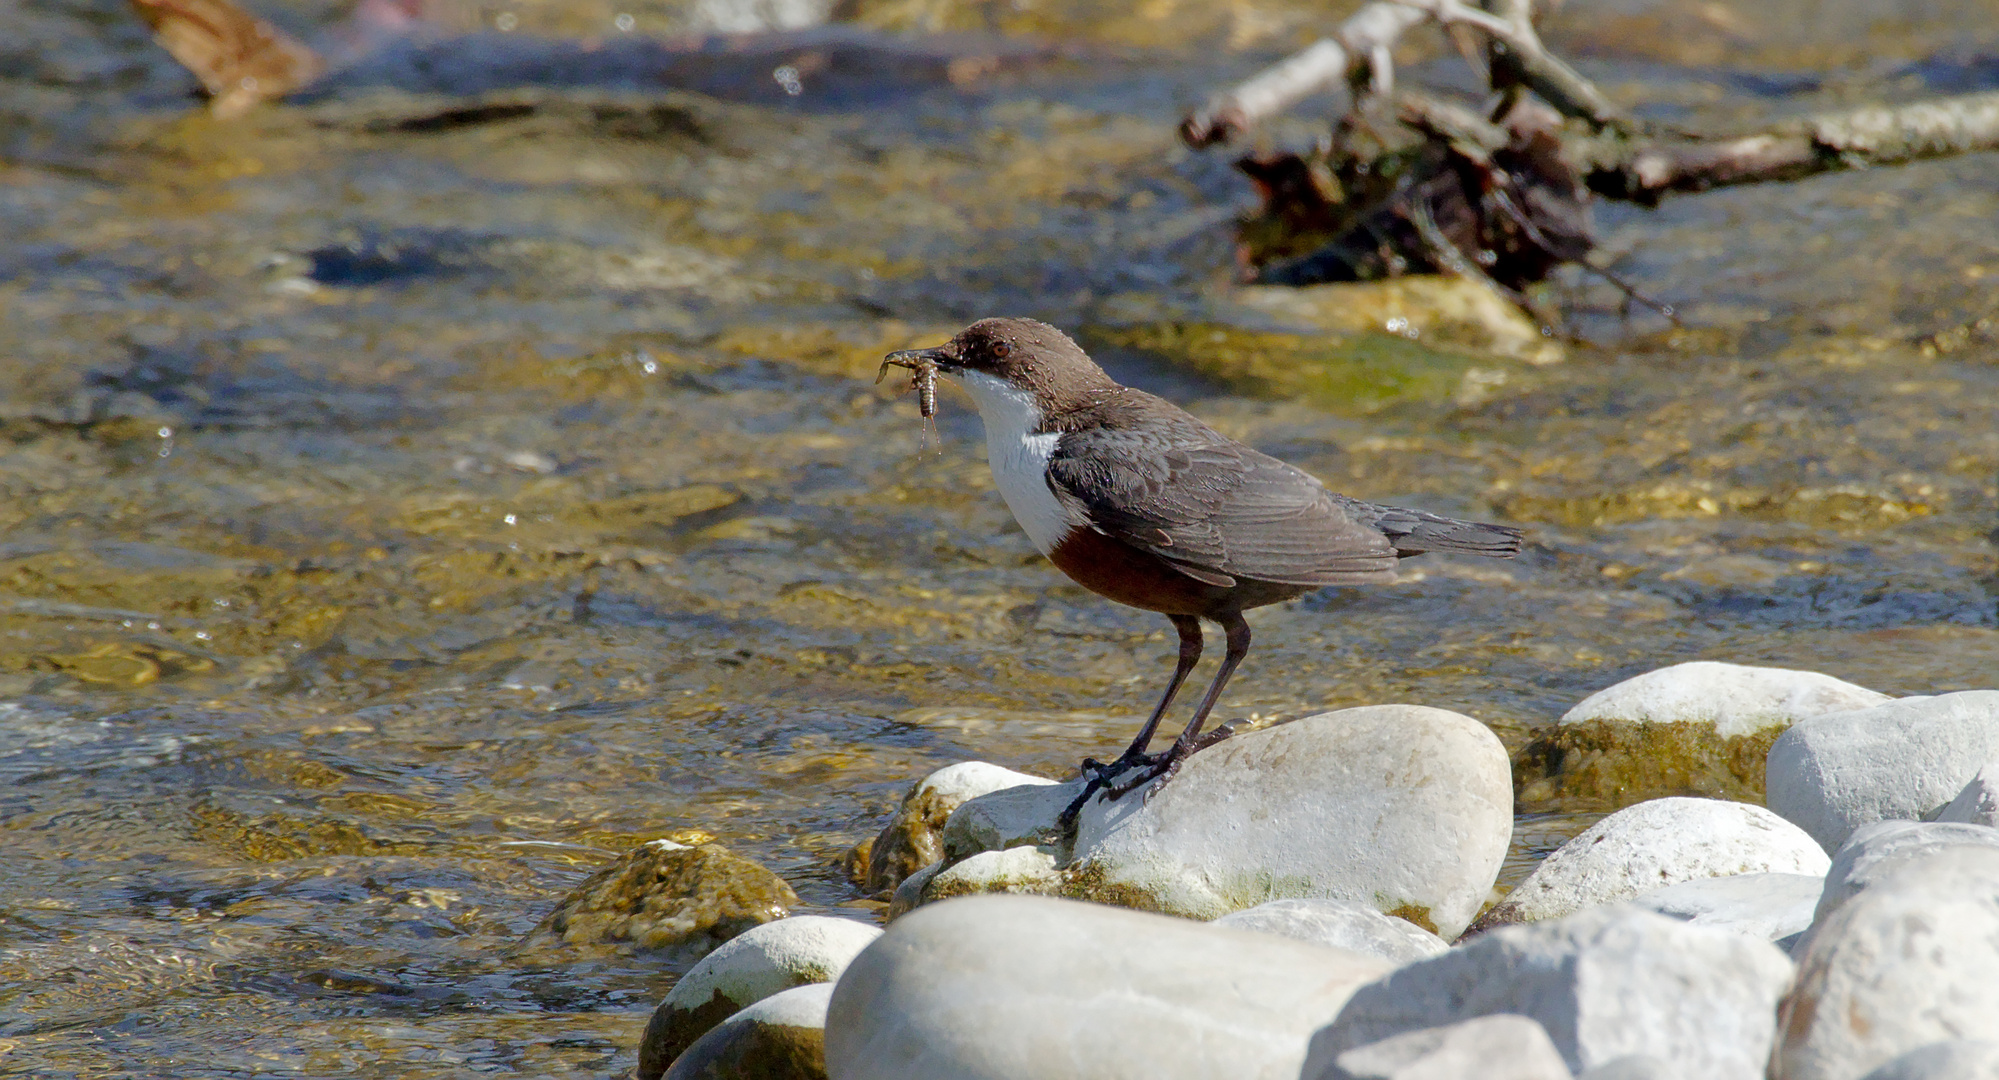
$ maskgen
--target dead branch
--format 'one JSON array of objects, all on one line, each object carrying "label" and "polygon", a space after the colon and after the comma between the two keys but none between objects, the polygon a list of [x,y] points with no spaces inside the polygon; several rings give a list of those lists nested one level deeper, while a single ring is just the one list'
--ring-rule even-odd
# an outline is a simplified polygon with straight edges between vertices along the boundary
[{"label": "dead branch", "polygon": [[1621,113],[1601,92],[1542,45],[1531,23],[1531,7],[1523,0],[1506,0],[1496,13],[1470,7],[1458,0],[1380,0],[1365,6],[1338,26],[1333,35],[1217,96],[1182,121],[1181,136],[1190,147],[1201,148],[1225,142],[1315,93],[1357,84],[1370,74],[1374,93],[1386,94],[1394,85],[1387,58],[1398,40],[1411,30],[1433,20],[1448,30],[1472,30],[1487,35],[1508,79],[1530,88],[1561,112],[1603,128],[1621,123]]},{"label": "dead branch", "polygon": [[1999,149],[1999,91],[1892,106],[1875,105],[1783,124],[1768,132],[1711,139],[1637,140],[1615,137],[1577,143],[1577,155],[1592,189],[1606,196],[1651,205],[1668,192],[1693,192],[1734,185],[1799,179],[1810,175]]}]

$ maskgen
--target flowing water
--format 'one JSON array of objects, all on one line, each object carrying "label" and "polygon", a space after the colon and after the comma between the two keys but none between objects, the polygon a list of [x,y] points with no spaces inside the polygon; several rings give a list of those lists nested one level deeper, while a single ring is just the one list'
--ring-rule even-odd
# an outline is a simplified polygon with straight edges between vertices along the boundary
[{"label": "flowing water", "polygon": [[[931,343],[984,314],[1031,314],[1071,328],[1117,373],[1357,496],[1521,524],[1532,544],[1516,563],[1423,559],[1393,586],[1326,592],[1251,616],[1258,644],[1220,715],[1276,717],[1391,700],[1460,709],[1516,745],[1593,689],[1663,664],[1700,657],[1817,669],[1898,695],[1994,685],[1999,642],[1993,539],[1999,465],[1999,171],[1991,154],[1599,211],[1617,268],[1684,319],[1622,318],[1608,286],[1572,276],[1552,293],[1586,343],[1547,366],[1382,329],[1339,352],[1232,295],[1229,221],[1249,197],[1222,154],[1190,154],[1171,135],[1180,110],[1322,28],[1337,14],[1271,5],[855,6],[875,27],[953,31],[912,45],[851,25],[695,63],[601,37],[610,8],[518,6],[517,33],[390,45],[303,101],[222,124],[193,109],[191,83],[112,0],[6,0],[0,59],[0,1003],[0,1073],[43,1076],[606,1076],[624,1069],[672,969],[614,949],[558,963],[512,950],[564,891],[635,843],[709,835],[786,876],[810,911],[873,918],[838,867],[916,775],[973,756],[1052,776],[1123,743],[1163,682],[1173,651],[1163,620],[1089,597],[1036,557],[993,491],[969,403],[941,395],[941,447],[925,443],[914,400],[870,381],[884,350]],[[1998,83],[1992,6],[1795,3],[1750,17],[1718,3],[1570,5],[1559,37],[1602,84],[1655,119],[1700,126]],[[1291,393],[1200,360],[1209,351],[1339,368]],[[1509,881],[1579,821],[1524,813]],[[334,34],[335,9],[264,8],[300,33]],[[1310,110],[1260,136],[1270,144],[1312,138]],[[1692,54],[1659,48],[1663,26],[1710,44]],[[1416,52],[1406,78],[1449,72]]]}]

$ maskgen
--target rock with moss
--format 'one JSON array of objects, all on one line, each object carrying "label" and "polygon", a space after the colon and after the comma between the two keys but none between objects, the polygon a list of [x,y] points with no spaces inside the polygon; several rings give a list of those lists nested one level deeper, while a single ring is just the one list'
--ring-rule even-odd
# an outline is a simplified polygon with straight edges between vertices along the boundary
[{"label": "rock with moss", "polygon": [[657,1080],[670,1064],[716,1024],[765,998],[799,986],[836,981],[851,959],[882,933],[879,928],[846,919],[816,916],[795,916],[754,927],[717,948],[683,976],[656,1009],[641,1040],[638,1074],[639,1080]]},{"label": "rock with moss", "polygon": [[1471,717],[1418,705],[1382,705],[1327,712],[1232,738],[1192,757],[1177,777],[1146,798],[1092,799],[1080,814],[1067,894],[1206,920],[1275,899],[1323,897],[1363,903],[1450,939],[1465,929],[1488,895],[1511,839],[1511,792],[1505,752],[1494,733]]},{"label": "rock with moss", "polygon": [[678,1057],[664,1075],[664,1080],[827,1080],[824,1037],[827,1009],[834,987],[827,982],[788,989],[758,1002],[718,1023]]},{"label": "rock with moss", "polygon": [[980,761],[958,763],[936,771],[911,785],[890,821],[870,845],[862,888],[871,895],[891,893],[909,876],[945,857],[942,836],[946,821],[959,806],[980,795],[1016,787],[1050,785],[1051,781]]},{"label": "rock with moss", "polygon": [[1100,1080],[1117,1077],[1297,1080],[1311,1031],[1331,1020],[1355,988],[1386,973],[1392,966],[1381,959],[1296,941],[1093,904],[1030,896],[980,896],[926,906],[891,924],[885,936],[855,959],[835,988],[825,1031],[830,1074],[846,1080]]},{"label": "rock with moss", "polygon": [[1448,936],[1461,931],[1488,894],[1511,838],[1511,802],[1504,750],[1489,730],[1468,716],[1418,706],[1392,705],[1329,712],[1237,736],[1190,758],[1177,777],[1146,796],[1137,793],[1112,801],[1097,796],[1084,805],[1071,834],[1057,823],[1061,811],[1081,790],[1079,782],[1024,785],[979,796],[954,811],[943,830],[945,858],[903,882],[890,906],[891,919],[933,901],[985,891],[1058,895],[1206,920],[1281,898],[1323,898],[1349,901]]},{"label": "rock with moss", "polygon": [[1831,861],[1807,833],[1760,806],[1711,799],[1669,798],[1640,803],[1604,818],[1554,852],[1499,904],[1479,918],[1480,927],[1558,918],[1591,907],[1620,902],[1661,887],[1701,879],[1755,873],[1797,874],[1823,878]]},{"label": "rock with moss", "polygon": [[530,934],[526,945],[538,950],[620,946],[664,951],[676,961],[693,961],[754,926],[784,918],[799,900],[791,887],[771,871],[714,843],[691,847],[668,840],[657,840],[639,847],[576,887]]},{"label": "rock with moss", "polygon": [[1702,661],[1662,668],[1621,682],[1586,698],[1522,750],[1513,763],[1517,795],[1523,805],[1609,810],[1664,795],[1693,795],[1760,802],[1764,789],[1764,760],[1772,744],[1787,729],[1801,720],[1829,713],[1872,707],[1893,700],[1885,695],[1820,673]]},{"label": "rock with moss", "polygon": [[1768,754],[1768,806],[1814,836],[1829,851],[1837,850],[1860,826],[1887,820],[1922,820],[1936,817],[1962,793],[1984,765],[1999,755],[1999,690],[1972,690],[1927,697],[1908,698],[1869,708],[1815,717],[1785,732]]}]

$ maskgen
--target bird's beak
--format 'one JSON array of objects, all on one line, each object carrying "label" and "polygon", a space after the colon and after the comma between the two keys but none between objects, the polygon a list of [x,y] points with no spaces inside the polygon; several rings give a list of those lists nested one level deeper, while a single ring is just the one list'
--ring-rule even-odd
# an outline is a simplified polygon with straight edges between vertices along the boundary
[{"label": "bird's beak", "polygon": [[899,350],[886,355],[877,378],[878,383],[885,376],[888,368],[893,366],[916,370],[931,368],[941,373],[949,373],[957,368],[957,358],[948,345],[927,349]]}]

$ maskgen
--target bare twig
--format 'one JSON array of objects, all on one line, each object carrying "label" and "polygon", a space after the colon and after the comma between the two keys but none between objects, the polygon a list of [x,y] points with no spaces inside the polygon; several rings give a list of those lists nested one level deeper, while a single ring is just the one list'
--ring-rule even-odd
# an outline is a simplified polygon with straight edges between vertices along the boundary
[{"label": "bare twig", "polygon": [[1252,126],[1315,93],[1346,86],[1369,61],[1379,47],[1389,47],[1406,32],[1427,20],[1425,12],[1385,0],[1368,4],[1342,23],[1333,35],[1219,95],[1183,120],[1180,133],[1187,144],[1197,148],[1223,143]]},{"label": "bare twig", "polygon": [[1458,0],[1380,0],[1362,7],[1329,37],[1218,96],[1183,120],[1180,133],[1188,145],[1199,148],[1224,142],[1314,93],[1351,84],[1362,69],[1371,69],[1375,92],[1384,93],[1393,85],[1387,58],[1396,40],[1427,20],[1437,22],[1448,31],[1474,30],[1488,37],[1505,70],[1564,114],[1586,120],[1597,129],[1619,124],[1622,116],[1613,104],[1592,84],[1543,47],[1531,24],[1529,6],[1524,0],[1509,0],[1490,13]]},{"label": "bare twig", "polygon": [[1843,113],[1827,114],[1782,125],[1769,132],[1721,139],[1645,142],[1616,138],[1598,140],[1577,156],[1587,159],[1589,186],[1603,194],[1648,204],[1671,192],[1794,179],[1825,172],[1903,163],[1933,157],[1999,149],[1999,91],[1895,106],[1874,105]]}]

